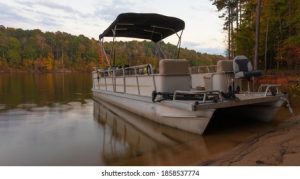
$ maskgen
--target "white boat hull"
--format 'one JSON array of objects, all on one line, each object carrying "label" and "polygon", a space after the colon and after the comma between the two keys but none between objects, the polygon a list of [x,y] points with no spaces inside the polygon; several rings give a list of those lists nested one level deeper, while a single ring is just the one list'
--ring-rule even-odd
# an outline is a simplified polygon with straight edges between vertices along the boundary
[{"label": "white boat hull", "polygon": [[93,94],[95,98],[102,100],[139,115],[161,124],[169,126],[186,131],[202,135],[215,111],[215,109],[206,109],[194,111],[185,110],[173,107],[167,106],[162,103],[153,103],[150,97],[144,97],[133,95],[121,93],[116,93],[108,91],[101,90],[97,90],[93,89]]}]

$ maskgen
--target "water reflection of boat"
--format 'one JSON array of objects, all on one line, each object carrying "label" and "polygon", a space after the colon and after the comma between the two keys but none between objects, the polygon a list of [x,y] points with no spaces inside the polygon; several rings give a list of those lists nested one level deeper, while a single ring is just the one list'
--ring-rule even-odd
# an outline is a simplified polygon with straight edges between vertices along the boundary
[{"label": "water reflection of boat", "polygon": [[201,152],[206,153],[206,149],[204,141],[202,138],[196,135],[156,123],[143,118],[135,114],[112,105],[103,101],[98,101],[94,100],[94,117],[100,124],[104,126],[104,133],[102,141],[103,149],[103,157],[108,164],[121,160],[128,159],[148,153],[153,153],[163,149],[170,150],[174,147],[194,139],[203,142],[203,151],[198,151]]}]

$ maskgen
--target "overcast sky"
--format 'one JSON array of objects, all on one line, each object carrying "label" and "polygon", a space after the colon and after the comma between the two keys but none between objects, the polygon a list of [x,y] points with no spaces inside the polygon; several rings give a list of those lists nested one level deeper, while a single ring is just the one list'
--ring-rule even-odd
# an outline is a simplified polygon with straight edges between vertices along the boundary
[{"label": "overcast sky", "polygon": [[[222,29],[223,21],[218,18],[218,13],[215,6],[211,5],[210,0],[122,0],[0,0],[0,24],[9,27],[28,29],[40,29],[43,31],[62,31],[76,35],[82,34],[88,37],[97,39],[98,35],[109,26],[110,23],[115,19],[118,14],[126,12],[158,13],[177,17],[185,21],[186,27],[183,36],[182,46],[202,52],[217,54],[224,54],[225,48],[225,34]],[[175,44],[175,40],[171,38],[166,40]]]}]

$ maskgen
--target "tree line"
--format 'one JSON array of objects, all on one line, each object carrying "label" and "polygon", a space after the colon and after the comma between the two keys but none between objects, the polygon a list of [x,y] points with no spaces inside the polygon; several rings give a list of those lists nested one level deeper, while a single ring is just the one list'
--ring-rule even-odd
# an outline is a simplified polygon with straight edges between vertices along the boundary
[{"label": "tree line", "polygon": [[[101,62],[101,51],[97,40],[88,38],[82,35],[76,36],[63,32],[43,32],[40,30],[26,30],[11,28],[0,26],[0,71],[15,70],[37,71],[42,72],[49,72],[65,70],[79,70],[90,71],[93,67],[98,66]],[[157,66],[158,60],[156,55],[157,49],[153,42],[145,41],[129,41],[121,42],[115,42],[114,48],[115,60],[117,66],[128,65],[134,65],[148,63]],[[185,58],[189,60],[191,65],[213,64],[218,60],[223,58],[222,56],[216,55],[203,54],[190,49],[182,48],[180,58]],[[171,57],[176,49],[174,45],[162,42],[161,44],[161,48],[165,53],[167,57]],[[110,50],[112,46],[112,42],[107,42],[103,44],[109,57],[113,53]]]},{"label": "tree line", "polygon": [[[227,54],[230,59],[237,55],[243,54],[252,59],[254,58],[255,36],[256,18],[258,13],[256,8],[258,7],[260,11],[260,26],[259,37],[260,37],[258,49],[258,69],[277,69],[281,68],[298,69],[300,68],[300,0],[221,0],[211,0],[213,5],[215,5],[220,13],[220,18],[224,18],[225,21],[224,26],[224,30],[226,30],[228,35],[228,47]],[[260,8],[258,5],[260,1]]]},{"label": "tree line", "polygon": [[6,28],[2,26],[0,29],[0,68],[2,65],[2,69],[15,69],[39,71],[53,71],[59,69],[88,69],[90,65],[94,65],[98,58],[97,46],[97,42],[82,35],[75,36],[62,32],[51,33],[53,32],[43,32],[37,29],[35,30],[26,30],[10,28]]}]

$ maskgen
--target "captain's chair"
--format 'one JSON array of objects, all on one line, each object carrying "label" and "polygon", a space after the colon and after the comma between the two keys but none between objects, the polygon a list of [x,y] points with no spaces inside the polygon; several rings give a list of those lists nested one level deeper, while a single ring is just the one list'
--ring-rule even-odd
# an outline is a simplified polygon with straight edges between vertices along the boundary
[{"label": "captain's chair", "polygon": [[238,56],[234,58],[233,63],[233,69],[235,77],[236,78],[248,79],[249,81],[251,78],[252,77],[257,77],[262,75],[262,72],[258,70],[253,70],[252,64],[251,63],[248,59],[247,57],[242,55],[243,56]]}]

